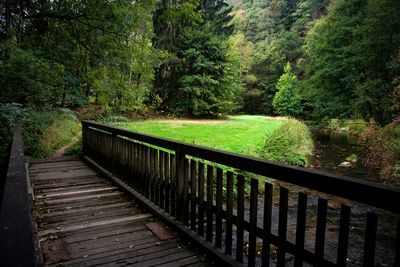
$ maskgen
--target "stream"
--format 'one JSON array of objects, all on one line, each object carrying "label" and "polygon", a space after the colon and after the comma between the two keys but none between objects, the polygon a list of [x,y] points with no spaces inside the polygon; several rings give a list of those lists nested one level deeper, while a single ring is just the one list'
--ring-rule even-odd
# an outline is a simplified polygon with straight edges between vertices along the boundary
[{"label": "stream", "polygon": [[[358,203],[289,184],[271,179],[274,186],[272,220],[272,233],[277,235],[278,231],[279,205],[279,187],[289,188],[289,203],[287,231],[287,239],[294,244],[296,231],[297,197],[298,192],[304,192],[308,194],[308,198],[305,243],[305,249],[313,252],[315,248],[315,239],[318,198],[320,197],[328,200],[328,211],[325,238],[324,257],[332,262],[336,262],[340,212],[340,205],[345,204],[351,207],[350,229],[347,261],[349,266],[362,266],[363,258],[364,239],[366,223],[366,213],[371,210],[379,215],[378,224],[375,262],[375,266],[394,266],[396,227],[397,217],[388,212]],[[377,182],[376,176],[362,165],[362,150],[357,147],[355,138],[344,134],[326,131],[313,131],[315,146],[314,154],[308,167],[340,175],[350,176],[361,179]],[[258,225],[262,226],[263,220],[264,200],[259,197],[258,206]],[[348,162],[344,168],[339,166],[352,154],[356,154],[358,161]],[[261,266],[261,240],[259,238],[257,248],[257,265]],[[276,266],[276,249],[271,245],[271,265]],[[286,266],[294,266],[294,255],[286,254]],[[245,203],[245,219],[249,220],[249,203]],[[249,233],[245,232],[246,241]],[[310,266],[305,262],[303,266]],[[244,260],[245,264],[247,260],[245,256]]]}]

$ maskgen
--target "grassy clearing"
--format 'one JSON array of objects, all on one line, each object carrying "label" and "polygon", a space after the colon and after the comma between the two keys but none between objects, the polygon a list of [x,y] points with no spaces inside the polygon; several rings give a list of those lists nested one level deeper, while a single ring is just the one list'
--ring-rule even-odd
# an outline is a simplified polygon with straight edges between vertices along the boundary
[{"label": "grassy clearing", "polygon": [[257,150],[263,146],[267,136],[271,134],[282,125],[284,119],[279,119],[263,116],[256,116],[241,115],[229,117],[227,120],[152,120],[128,122],[121,123],[119,126],[131,130],[168,138],[209,147],[252,156],[258,156]]}]

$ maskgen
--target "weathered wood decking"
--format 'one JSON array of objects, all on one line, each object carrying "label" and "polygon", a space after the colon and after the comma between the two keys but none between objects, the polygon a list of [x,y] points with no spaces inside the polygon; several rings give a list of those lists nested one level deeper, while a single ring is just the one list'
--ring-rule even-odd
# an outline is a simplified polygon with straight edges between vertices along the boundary
[{"label": "weathered wood decking", "polygon": [[147,223],[156,220],[153,215],[144,211],[127,195],[109,181],[101,176],[78,158],[71,158],[53,159],[29,162],[29,172],[35,198],[34,213],[38,228],[38,232],[44,263],[51,266],[95,266],[99,265],[120,266],[205,266],[211,265],[202,252],[190,246],[179,235],[175,234],[169,239],[161,240],[146,227]]}]

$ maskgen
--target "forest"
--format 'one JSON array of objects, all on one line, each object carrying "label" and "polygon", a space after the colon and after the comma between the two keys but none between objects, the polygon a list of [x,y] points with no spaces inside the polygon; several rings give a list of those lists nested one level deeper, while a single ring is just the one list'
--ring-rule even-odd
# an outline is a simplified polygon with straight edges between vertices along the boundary
[{"label": "forest", "polygon": [[223,118],[227,115],[248,114],[292,117],[312,125],[332,126],[332,120],[358,120],[364,123],[365,129],[361,135],[366,145],[366,164],[389,177],[400,177],[400,0],[228,0],[147,0],[129,1],[71,0],[65,1],[5,0],[0,3],[0,121],[1,155],[5,155],[11,130],[17,121],[23,120],[26,147],[29,155],[42,156],[47,154],[38,150],[44,135],[54,138],[54,134],[45,133],[52,127],[61,132],[53,123],[68,129],[69,135],[53,142],[64,144],[80,131],[77,125],[68,125],[68,118],[78,115],[79,119],[97,119],[120,115],[130,118],[141,118],[170,116],[176,118]]}]

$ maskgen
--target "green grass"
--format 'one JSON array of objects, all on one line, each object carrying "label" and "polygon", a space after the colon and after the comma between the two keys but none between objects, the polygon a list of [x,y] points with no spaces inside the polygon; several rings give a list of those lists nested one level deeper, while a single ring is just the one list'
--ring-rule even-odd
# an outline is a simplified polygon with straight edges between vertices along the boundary
[{"label": "green grass", "polygon": [[243,115],[232,116],[225,120],[152,120],[128,122],[119,124],[120,127],[135,131],[168,138],[185,142],[209,147],[252,156],[257,156],[257,150],[263,146],[267,136],[276,130],[282,125],[283,121],[272,117]]}]

